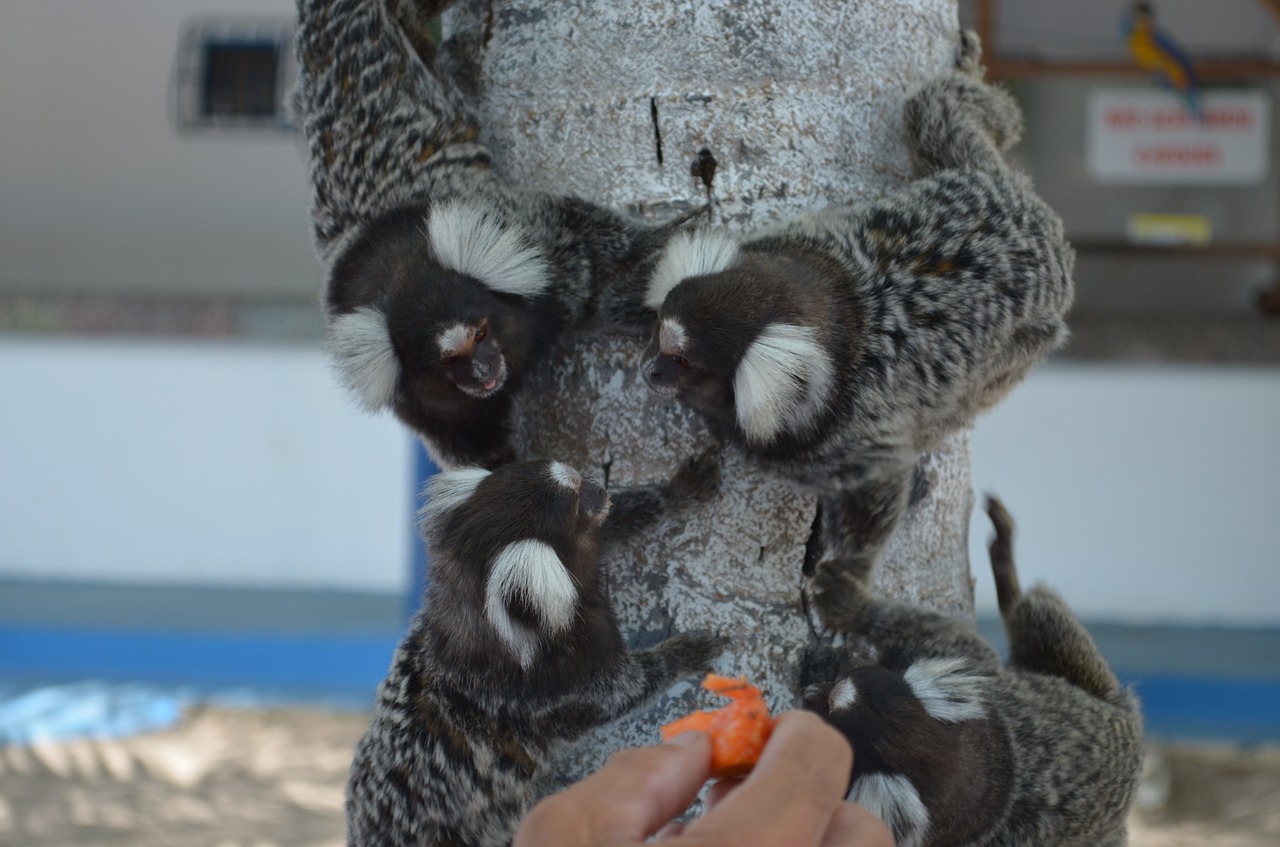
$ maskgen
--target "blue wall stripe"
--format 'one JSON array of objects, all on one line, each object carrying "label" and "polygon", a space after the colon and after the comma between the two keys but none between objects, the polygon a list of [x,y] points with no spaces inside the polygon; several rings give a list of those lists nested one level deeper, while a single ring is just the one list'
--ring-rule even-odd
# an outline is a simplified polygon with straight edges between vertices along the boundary
[{"label": "blue wall stripe", "polygon": [[407,603],[406,620],[416,612],[420,605],[425,592],[427,567],[427,552],[418,525],[416,513],[426,503],[420,494],[428,479],[439,470],[429,457],[421,440],[414,438],[414,489],[410,501],[413,505],[414,513],[410,521],[411,542],[410,547],[410,576]]},{"label": "blue wall stripe", "polygon": [[370,703],[376,687],[386,673],[399,636],[391,635],[360,636],[211,634],[175,632],[0,627],[0,678],[23,681],[60,681],[88,679],[208,686],[245,686],[301,692],[329,692],[351,695],[367,692]]},{"label": "blue wall stripe", "polygon": [[1128,673],[1120,677],[1132,684],[1142,704],[1148,734],[1173,738],[1223,738],[1249,743],[1280,739],[1280,680],[1174,676],[1170,675],[1144,675]]},{"label": "blue wall stripe", "polygon": [[[375,688],[385,674],[399,636],[394,634],[328,636],[321,634],[236,634],[0,626],[0,679],[31,683],[50,683],[84,679],[214,687],[246,687],[278,692],[296,699],[314,695],[319,699],[357,704],[371,703]],[[1248,742],[1280,740],[1280,678],[1216,678],[1211,676],[1149,675],[1121,670],[1119,676],[1133,685],[1142,702],[1149,734],[1171,738],[1218,738]]]}]

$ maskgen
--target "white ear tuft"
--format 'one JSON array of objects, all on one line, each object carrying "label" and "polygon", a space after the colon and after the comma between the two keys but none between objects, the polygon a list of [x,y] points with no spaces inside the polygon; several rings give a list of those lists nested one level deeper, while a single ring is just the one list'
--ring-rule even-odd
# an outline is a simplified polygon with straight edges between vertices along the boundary
[{"label": "white ear tuft", "polygon": [[441,203],[431,209],[427,223],[427,234],[434,258],[445,267],[478,280],[494,291],[533,298],[546,290],[550,283],[549,269],[543,257],[529,242],[520,228],[514,225],[501,223],[496,216],[483,208],[457,201]]},{"label": "white ear tuft", "polygon": [[565,464],[558,461],[554,461],[550,464],[549,471],[552,479],[564,487],[573,491],[577,491],[582,483],[582,477],[575,469]]},{"label": "white ear tuft", "polygon": [[476,490],[482,480],[489,476],[490,471],[477,467],[466,467],[453,470],[439,472],[430,477],[423,489],[425,503],[419,513],[420,520],[435,521],[448,512],[462,505]]},{"label": "white ear tuft", "polygon": [[486,615],[499,634],[511,646],[525,668],[532,660],[534,647],[524,629],[507,614],[506,605],[509,600],[520,598],[536,611],[544,629],[557,633],[573,624],[578,594],[575,584],[553,548],[541,541],[524,539],[502,549],[494,559],[486,588]]},{"label": "white ear tuft", "polygon": [[903,775],[879,772],[861,775],[853,783],[846,799],[863,807],[879,818],[890,830],[894,837],[896,847],[919,847],[927,833],[929,822],[928,810],[910,780]]},{"label": "white ear tuft", "polygon": [[354,393],[364,408],[370,411],[379,410],[391,404],[400,371],[390,337],[384,313],[375,307],[366,306],[333,318],[328,325],[324,345],[341,381],[347,389]]},{"label": "white ear tuft", "polygon": [[663,352],[680,351],[687,351],[688,335],[682,323],[671,317],[664,317],[660,323],[658,333],[659,346]]},{"label": "white ear tuft", "polygon": [[682,232],[674,236],[667,244],[658,262],[650,282],[645,302],[648,307],[657,311],[669,292],[683,280],[689,277],[719,273],[727,269],[735,263],[740,252],[739,242],[727,235],[715,232],[702,232],[692,233]]},{"label": "white ear tuft", "polygon": [[927,713],[937,720],[950,723],[981,718],[985,713],[981,696],[988,678],[976,672],[963,658],[929,658],[918,660],[909,667],[903,677]]},{"label": "white ear tuft", "polygon": [[445,329],[438,335],[436,340],[439,353],[462,351],[467,348],[468,337],[467,333],[469,328],[466,324],[458,323]]},{"label": "white ear tuft", "polygon": [[830,711],[844,711],[849,709],[855,704],[857,697],[857,690],[851,678],[845,678],[834,685],[829,694],[828,704]]},{"label": "white ear tuft", "polygon": [[831,360],[816,339],[816,330],[811,327],[778,323],[767,326],[749,347],[738,367],[734,381],[737,422],[749,443],[766,444],[785,429],[796,431],[811,423],[826,406],[833,372]]}]

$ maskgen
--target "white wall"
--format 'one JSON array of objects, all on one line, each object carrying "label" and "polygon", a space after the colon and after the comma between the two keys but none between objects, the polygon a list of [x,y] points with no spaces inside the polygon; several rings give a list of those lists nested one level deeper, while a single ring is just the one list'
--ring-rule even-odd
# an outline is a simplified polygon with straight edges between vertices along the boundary
[{"label": "white wall", "polygon": [[320,274],[309,236],[309,184],[297,136],[257,131],[216,131],[192,137],[176,135],[169,123],[168,105],[180,35],[185,22],[205,16],[292,19],[295,5],[288,0],[8,0],[0,8],[0,288],[44,292],[309,295],[318,289]]},{"label": "white wall", "polygon": [[[973,439],[973,476],[976,492],[997,492],[1018,522],[1016,552],[1024,585],[1041,579],[1058,588],[1081,615],[1095,618],[1280,625],[1280,369],[1055,365],[1039,369],[992,413],[978,420]],[[991,528],[981,508],[975,510],[970,543],[978,609],[996,613],[985,547]]]},{"label": "white wall", "polygon": [[[318,349],[217,343],[0,338],[0,576],[400,591],[407,582],[412,509],[411,442],[394,419],[367,417],[350,405],[329,374]],[[1017,555],[1025,584],[1044,579],[1059,589],[1082,615],[1093,618],[1280,626],[1280,369],[1052,365],[1038,370],[996,410],[979,420],[972,440],[975,489],[998,492],[1018,520]],[[979,609],[995,613],[985,547],[990,525],[979,509],[972,523],[971,552]]]},{"label": "white wall", "polygon": [[318,348],[217,343],[0,338],[0,577],[325,588],[394,592],[408,585],[411,512],[414,505],[411,440],[393,419],[369,417],[352,406],[335,383]]}]

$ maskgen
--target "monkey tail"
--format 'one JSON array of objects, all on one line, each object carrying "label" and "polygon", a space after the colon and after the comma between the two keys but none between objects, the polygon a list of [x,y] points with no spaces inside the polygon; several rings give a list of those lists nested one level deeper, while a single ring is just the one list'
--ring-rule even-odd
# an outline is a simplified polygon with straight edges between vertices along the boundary
[{"label": "monkey tail", "polygon": [[1012,553],[1013,519],[997,497],[988,494],[986,508],[995,530],[989,548],[999,607],[1009,641],[1010,665],[1031,671],[1059,677],[1095,697],[1124,709],[1134,709],[1132,698],[1122,686],[1088,632],[1057,594],[1042,586],[1034,586],[1025,595],[1021,592]]},{"label": "monkey tail", "polygon": [[1013,519],[1000,500],[994,495],[988,495],[986,501],[986,509],[995,531],[989,545],[989,550],[993,575],[996,587],[999,610],[1003,618],[1007,618],[1020,597],[1021,593],[1012,550],[1012,542],[1014,526]]},{"label": "monkey tail", "polygon": [[976,35],[966,31],[961,37],[954,71],[926,84],[909,99],[906,105],[906,124],[909,143],[918,177],[927,176],[942,170],[972,168],[988,172],[997,172],[1008,168],[1002,154],[1020,139],[1022,131],[1022,115],[1016,102],[1005,90],[982,82],[981,49]]}]

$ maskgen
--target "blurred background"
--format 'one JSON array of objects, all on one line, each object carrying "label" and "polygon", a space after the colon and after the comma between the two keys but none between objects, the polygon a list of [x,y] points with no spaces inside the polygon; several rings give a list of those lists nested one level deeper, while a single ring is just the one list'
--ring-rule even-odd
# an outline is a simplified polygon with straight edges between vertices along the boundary
[{"label": "blurred background", "polygon": [[[411,522],[424,456],[395,421],[361,414],[337,387],[320,353],[319,267],[310,244],[307,177],[299,137],[285,114],[293,8],[289,0],[10,0],[0,6],[0,843],[341,844],[341,785],[349,753],[420,584],[420,556]],[[1143,826],[1176,838],[1280,839],[1280,524],[1280,156],[1273,102],[1280,75],[1280,3],[1275,0],[1161,0],[1153,5],[1161,39],[1145,43],[1126,29],[1124,0],[963,0],[960,20],[983,34],[989,73],[1014,90],[1028,117],[1016,157],[1063,219],[1079,253],[1072,343],[978,424],[972,437],[975,490],[998,492],[1019,521],[1018,556],[1025,580],[1054,584],[1087,622],[1118,671],[1141,693],[1155,750]],[[980,623],[999,639],[984,542],[990,529],[978,510],[970,534]],[[1197,83],[1163,86],[1153,66],[1175,70],[1189,56]],[[277,804],[272,814],[249,811],[266,796]],[[151,819],[165,822],[143,838],[136,829]]]}]

